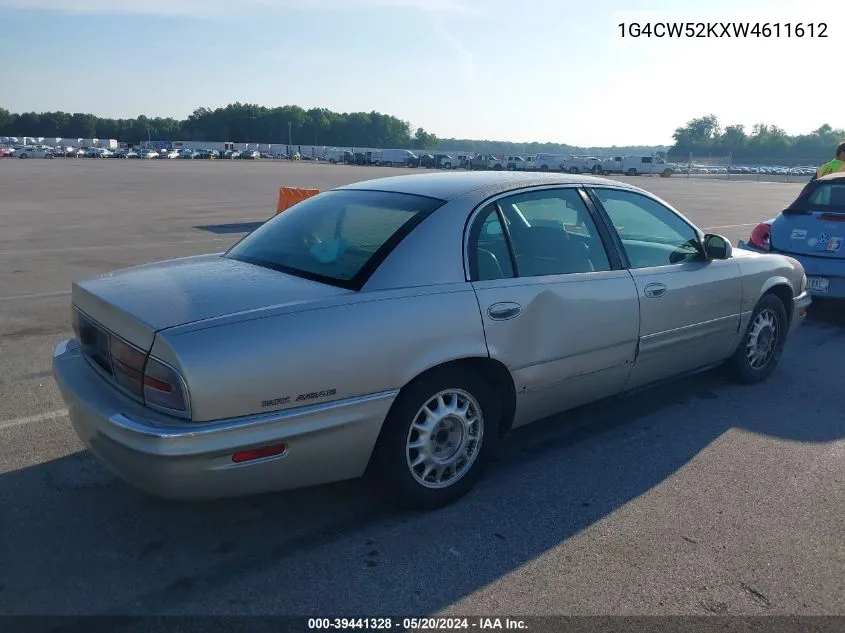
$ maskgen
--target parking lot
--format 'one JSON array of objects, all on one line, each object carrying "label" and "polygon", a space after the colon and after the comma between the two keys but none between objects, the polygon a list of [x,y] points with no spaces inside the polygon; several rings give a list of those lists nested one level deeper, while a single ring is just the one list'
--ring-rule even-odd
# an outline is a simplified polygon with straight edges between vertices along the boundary
[{"label": "parking lot", "polygon": [[[9,160],[0,162],[0,368],[0,614],[293,614],[314,616],[580,614],[845,614],[845,475],[845,411],[842,407],[842,360],[845,355],[845,321],[841,307],[819,303],[788,344],[778,369],[766,383],[748,388],[729,384],[714,371],[622,399],[596,404],[514,432],[475,492],[454,506],[428,514],[400,513],[360,482],[348,482],[310,490],[218,502],[182,503],[152,499],[117,480],[89,456],[73,433],[50,371],[51,349],[70,334],[69,290],[71,281],[147,261],[223,250],[274,212],[279,185],[327,188],[359,180],[420,170],[339,166],[281,161],[201,161]],[[643,177],[627,179],[663,197],[704,229],[744,240],[755,224],[780,212],[804,183]]]}]

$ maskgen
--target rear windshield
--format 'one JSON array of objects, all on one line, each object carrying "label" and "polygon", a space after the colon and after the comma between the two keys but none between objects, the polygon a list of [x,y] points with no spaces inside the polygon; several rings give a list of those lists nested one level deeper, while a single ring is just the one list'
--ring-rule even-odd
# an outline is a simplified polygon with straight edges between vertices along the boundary
[{"label": "rear windshield", "polygon": [[845,213],[845,179],[825,182],[815,181],[807,185],[805,189],[795,202],[790,206],[790,210],[805,212],[820,211],[828,213]]},{"label": "rear windshield", "polygon": [[354,289],[360,288],[369,276],[404,235],[429,214],[444,203],[440,200],[401,193],[357,190],[339,190],[322,193],[298,203],[273,218],[238,243],[227,252],[227,257],[326,283]]}]

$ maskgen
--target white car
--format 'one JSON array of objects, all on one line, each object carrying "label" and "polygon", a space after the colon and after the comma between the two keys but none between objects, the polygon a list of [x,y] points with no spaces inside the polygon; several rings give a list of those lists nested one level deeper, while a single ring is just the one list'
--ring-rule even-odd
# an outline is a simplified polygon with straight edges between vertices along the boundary
[{"label": "white car", "polygon": [[23,147],[15,152],[16,156],[22,159],[33,158],[54,158],[53,152],[47,149],[34,147]]}]

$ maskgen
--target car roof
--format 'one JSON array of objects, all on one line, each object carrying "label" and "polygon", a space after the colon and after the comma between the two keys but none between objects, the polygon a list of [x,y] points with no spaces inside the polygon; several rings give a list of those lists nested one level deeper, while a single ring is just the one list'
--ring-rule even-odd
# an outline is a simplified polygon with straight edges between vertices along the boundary
[{"label": "car roof", "polygon": [[829,174],[815,180],[824,181],[841,179],[845,179],[845,172],[836,172]]},{"label": "car roof", "polygon": [[336,189],[341,190],[364,190],[383,191],[419,195],[449,201],[472,192],[484,189],[495,189],[500,192],[512,189],[553,184],[566,184],[609,185],[633,189],[637,188],[618,181],[586,175],[579,175],[510,171],[466,171],[464,172],[443,172],[394,176],[372,179],[349,184]]}]

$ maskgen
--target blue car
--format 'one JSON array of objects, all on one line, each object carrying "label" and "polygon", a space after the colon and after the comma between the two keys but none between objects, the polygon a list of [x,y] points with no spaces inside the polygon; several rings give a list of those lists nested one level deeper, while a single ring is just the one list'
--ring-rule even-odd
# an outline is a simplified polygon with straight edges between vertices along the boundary
[{"label": "blue car", "polygon": [[845,299],[845,171],[812,180],[804,188],[796,199],[774,219],[761,223],[754,228],[748,241],[740,241],[737,247],[752,251],[784,254],[797,259],[804,267],[808,280],[808,290],[813,296]]}]

